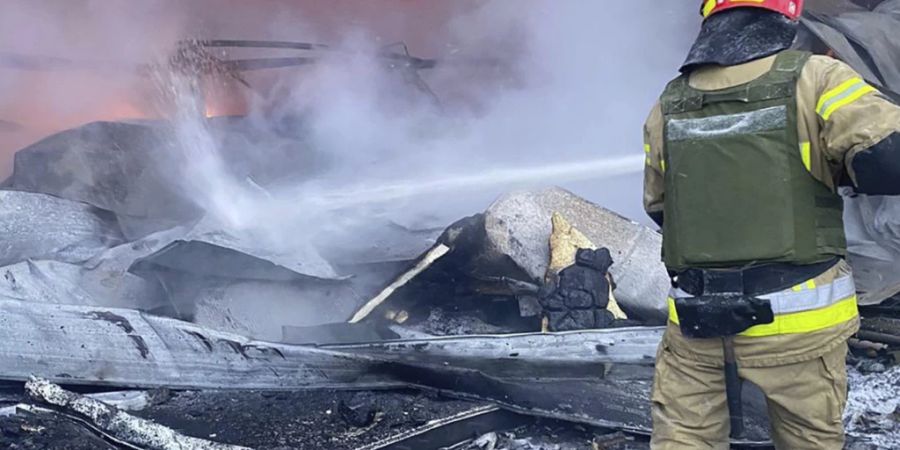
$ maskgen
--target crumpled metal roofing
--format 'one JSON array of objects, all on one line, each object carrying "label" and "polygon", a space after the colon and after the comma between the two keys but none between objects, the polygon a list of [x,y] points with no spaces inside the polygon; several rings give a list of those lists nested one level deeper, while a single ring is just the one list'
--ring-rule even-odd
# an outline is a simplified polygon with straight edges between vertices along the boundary
[{"label": "crumpled metal roofing", "polygon": [[113,216],[92,206],[43,194],[11,191],[0,191],[0,262],[0,267],[29,260],[52,260],[69,263],[82,263],[109,248],[125,241]]},{"label": "crumpled metal roofing", "polygon": [[831,15],[807,11],[801,22],[803,26],[835,51],[836,56],[849,64],[869,81],[886,91],[896,99],[900,100],[900,40],[897,33],[900,28],[900,0],[886,0],[871,11],[863,11],[853,10]]}]

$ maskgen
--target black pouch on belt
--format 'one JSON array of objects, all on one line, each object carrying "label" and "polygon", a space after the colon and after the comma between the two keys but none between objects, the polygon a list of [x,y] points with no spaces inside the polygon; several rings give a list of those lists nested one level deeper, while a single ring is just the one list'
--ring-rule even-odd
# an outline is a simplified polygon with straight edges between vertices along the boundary
[{"label": "black pouch on belt", "polygon": [[773,323],[774,315],[770,304],[767,300],[741,295],[704,295],[692,298],[675,299],[675,305],[681,330],[686,337],[693,338],[710,338],[730,336],[736,335],[755,325]]},{"label": "black pouch on belt", "polygon": [[675,299],[675,306],[682,334],[690,338],[713,338],[737,335],[753,326],[774,322],[774,314],[769,301],[745,294],[742,271],[703,271],[703,284],[702,293],[694,297]]}]

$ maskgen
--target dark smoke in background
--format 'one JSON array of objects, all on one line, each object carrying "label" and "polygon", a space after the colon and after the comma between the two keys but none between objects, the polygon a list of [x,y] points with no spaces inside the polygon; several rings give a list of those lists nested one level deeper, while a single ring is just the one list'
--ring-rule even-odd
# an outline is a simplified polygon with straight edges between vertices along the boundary
[{"label": "dark smoke in background", "polygon": [[[12,123],[0,128],[0,169],[8,173],[12,152],[47,134],[90,121],[159,116],[156,85],[130,67],[164,58],[180,38],[274,39],[325,43],[355,50],[351,58],[340,58],[313,68],[268,71],[246,75],[257,91],[225,89],[230,95],[217,113],[248,112],[263,133],[282,115],[300,112],[308,115],[312,142],[342,163],[331,170],[332,178],[301,191],[305,197],[337,190],[386,192],[385,197],[442,225],[456,216],[483,208],[495,195],[511,187],[559,184],[633,218],[643,220],[640,205],[641,123],[665,82],[673,76],[699,24],[695,0],[608,2],[591,1],[487,0],[431,2],[403,0],[355,1],[200,0],[186,1],[63,0],[51,1],[5,0],[0,7],[0,52],[68,58],[84,63],[85,68],[37,72],[0,68],[0,120]],[[405,41],[413,55],[449,61],[445,66],[422,74],[446,107],[439,113],[427,99],[385,72],[370,54],[381,46]],[[222,172],[215,168],[215,143],[203,137],[202,124],[183,124],[180,131],[186,146],[202,148],[190,173],[211,178],[199,187],[198,203],[209,204],[209,196],[219,197],[222,206],[236,197],[233,180],[213,180]],[[521,173],[503,171],[562,163],[569,166],[630,156],[628,169],[617,168],[613,173],[631,173],[608,180],[598,171],[597,175],[526,171],[525,182],[514,182]],[[296,200],[287,191],[269,209],[283,210]],[[452,190],[466,184],[470,186],[457,196]],[[335,200],[347,200],[346,191]]]}]

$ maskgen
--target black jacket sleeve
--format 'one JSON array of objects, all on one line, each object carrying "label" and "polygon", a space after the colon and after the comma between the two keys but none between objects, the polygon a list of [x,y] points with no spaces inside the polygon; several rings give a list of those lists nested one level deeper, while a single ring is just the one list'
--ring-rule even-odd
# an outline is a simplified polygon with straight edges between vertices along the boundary
[{"label": "black jacket sleeve", "polygon": [[853,157],[852,166],[855,173],[856,183],[856,191],[861,194],[874,195],[900,195],[900,133],[894,133],[873,146],[859,152]]}]

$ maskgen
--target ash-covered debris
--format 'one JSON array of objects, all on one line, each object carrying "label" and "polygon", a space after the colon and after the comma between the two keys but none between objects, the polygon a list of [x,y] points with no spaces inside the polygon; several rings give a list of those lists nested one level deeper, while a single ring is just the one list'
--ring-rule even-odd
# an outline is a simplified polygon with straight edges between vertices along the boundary
[{"label": "ash-covered debris", "polygon": [[[201,111],[188,129],[159,121],[90,124],[52,136],[19,152],[14,173],[0,193],[0,239],[0,328],[7,334],[0,344],[0,378],[23,379],[40,370],[55,381],[113,386],[239,390],[182,392],[131,415],[76,396],[57,406],[97,423],[114,416],[142,429],[259,449],[377,449],[377,444],[448,431],[453,425],[489,427],[458,436],[453,449],[645,449],[646,441],[613,429],[649,433],[649,389],[658,330],[646,327],[609,333],[536,333],[663,323],[667,318],[665,300],[670,281],[659,259],[660,234],[559,188],[508,193],[480,213],[448,226],[449,205],[435,199],[441,220],[354,211],[320,217],[301,194],[261,216],[247,199],[233,199],[227,194],[247,191],[251,200],[266,199],[285,186],[311,188],[289,192],[319,193],[316,176],[339,159],[312,147],[309,129],[300,119],[267,125],[261,134],[253,117],[203,119]],[[898,448],[897,371],[890,359],[900,333],[880,325],[897,311],[883,308],[879,317],[867,315],[857,343],[867,355],[852,373],[847,423],[852,448]],[[850,199],[848,230],[863,303],[876,303],[897,292],[897,199]],[[12,448],[109,448],[95,433],[62,413],[33,413],[0,418],[0,445]],[[549,416],[564,420],[508,427],[497,405],[527,416]],[[219,176],[237,187],[216,191],[216,206],[190,193]],[[207,151],[222,172],[189,171],[172,170]],[[766,441],[764,410],[747,408],[754,444]],[[323,195],[323,203],[383,201],[354,192]],[[431,389],[471,401],[453,400],[409,390],[342,392],[335,389]],[[283,216],[288,232],[273,236],[258,230]],[[195,137],[210,148],[185,148]],[[222,220],[222,206],[241,221]],[[305,225],[318,220],[325,222],[312,231]],[[313,345],[282,345],[279,340]],[[354,177],[347,169],[337,176]]]},{"label": "ash-covered debris", "polygon": [[471,441],[454,448],[454,450],[650,450],[650,445],[646,438],[631,436],[624,433],[607,430],[576,426],[562,422],[543,420],[511,430],[487,433]]},{"label": "ash-covered debris", "polygon": [[882,367],[878,370],[865,373],[854,367],[849,368],[848,382],[851,387],[846,408],[844,421],[846,429],[852,443],[851,449],[881,449],[886,450],[900,448],[900,387],[900,364],[889,368]]},{"label": "ash-covered debris", "polygon": [[[650,302],[648,298],[664,299],[669,282],[658,256],[660,237],[656,232],[630,221],[561,189],[514,192],[501,197],[483,213],[460,220],[447,228],[437,241],[450,251],[432,258],[433,249],[419,258],[409,271],[397,277],[399,283],[370,300],[354,314],[354,320],[389,320],[417,330],[440,335],[466,333],[526,332],[547,329],[556,331],[629,325],[661,323],[665,309],[664,301]],[[635,320],[621,323],[627,317]]]},{"label": "ash-covered debris", "polygon": [[111,440],[154,450],[180,450],[185,448],[195,450],[250,450],[245,447],[224,444],[185,435],[157,423],[134,416],[106,403],[88,397],[64,390],[59,386],[36,378],[26,383],[25,389],[29,396],[40,405],[48,405],[52,410],[64,415],[70,415],[76,419],[85,421],[105,437]]},{"label": "ash-covered debris", "polygon": [[137,413],[143,417],[196,436],[215,436],[219,441],[235,443],[257,449],[355,449],[365,445],[421,426],[431,420],[452,415],[473,408],[478,404],[446,399],[413,391],[378,392],[298,391],[273,393],[259,392],[183,392],[165,404]]},{"label": "ash-covered debris", "polygon": [[2,242],[0,249],[0,266],[10,265],[30,259],[37,260],[51,260],[76,264],[85,262],[103,251],[124,241],[115,217],[107,212],[90,205],[37,193],[0,191],[0,235]]},{"label": "ash-covered debris", "polygon": [[12,450],[119,450],[119,448],[92,433],[82,425],[57,415],[47,414],[23,415],[5,417],[0,417],[0,448]]}]

